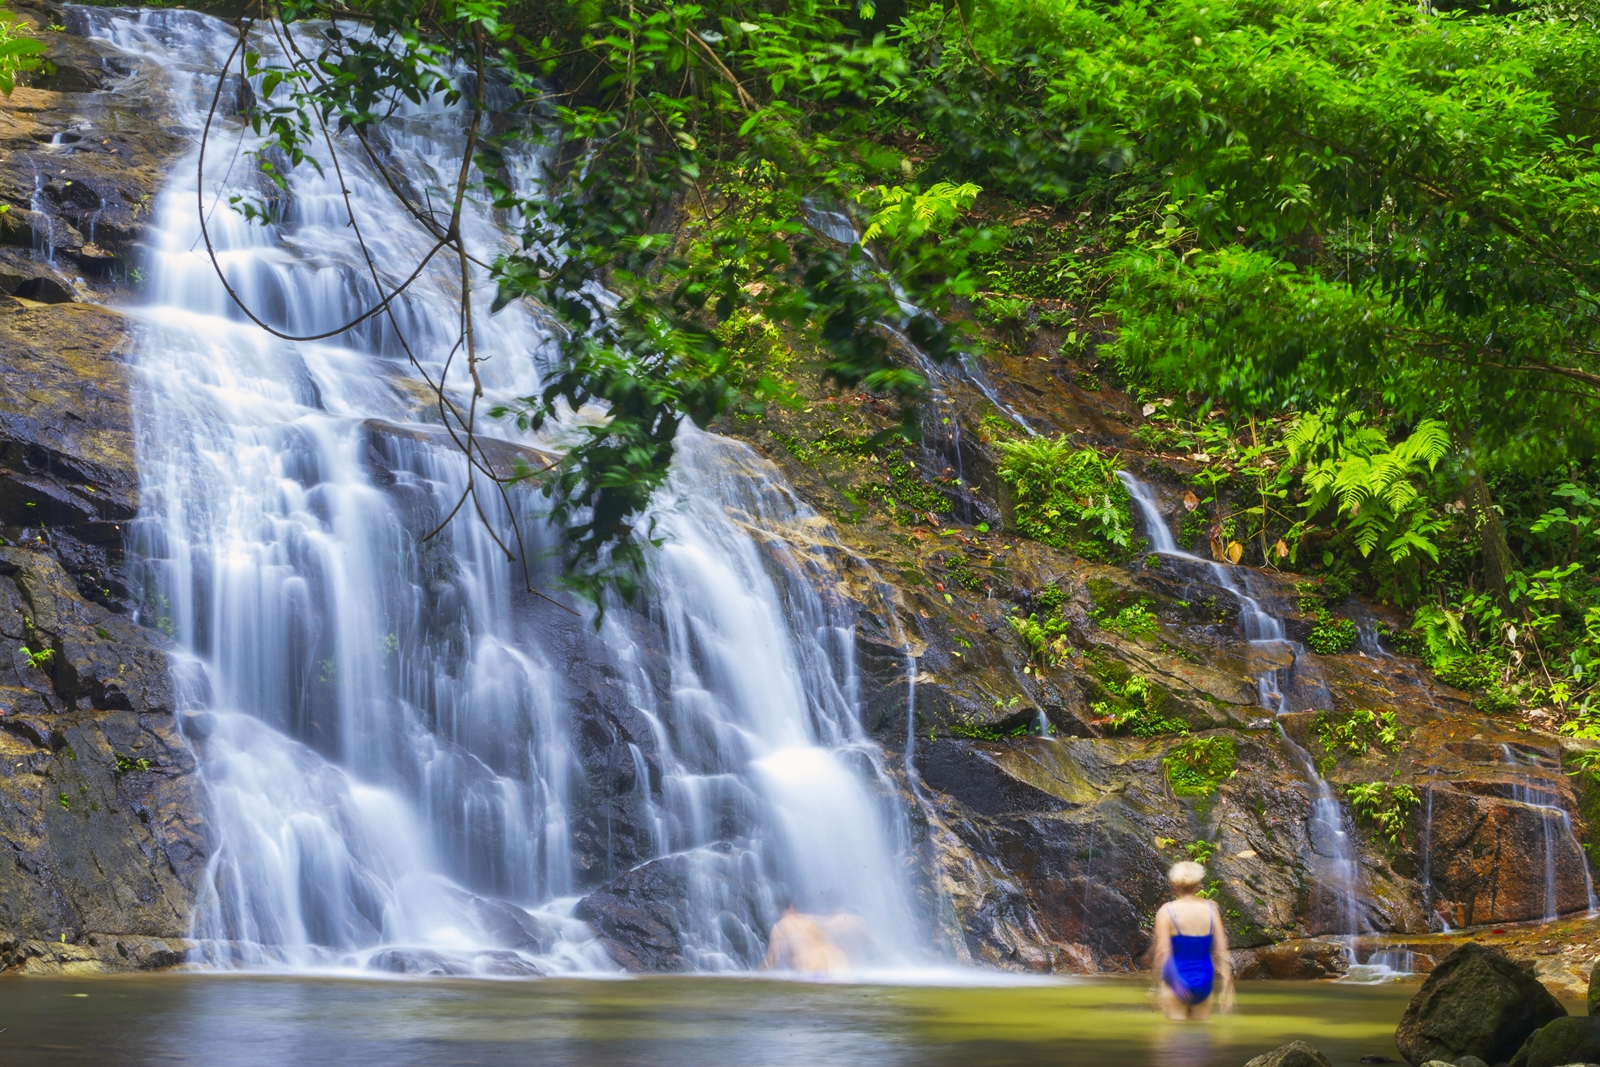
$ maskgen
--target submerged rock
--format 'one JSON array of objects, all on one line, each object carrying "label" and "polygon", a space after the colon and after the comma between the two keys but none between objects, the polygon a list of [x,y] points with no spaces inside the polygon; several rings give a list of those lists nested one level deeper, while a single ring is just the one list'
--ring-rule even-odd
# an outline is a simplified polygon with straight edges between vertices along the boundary
[{"label": "submerged rock", "polygon": [[1247,1061],[1244,1067],[1331,1067],[1330,1061],[1318,1050],[1306,1042],[1297,1040]]},{"label": "submerged rock", "polygon": [[1420,1065],[1435,1059],[1453,1060],[1464,1055],[1472,1055],[1494,1064],[1508,1059],[1535,1030],[1567,1012],[1533,976],[1498,951],[1467,943],[1440,962],[1411,1001],[1396,1031],[1396,1045],[1411,1064]]}]

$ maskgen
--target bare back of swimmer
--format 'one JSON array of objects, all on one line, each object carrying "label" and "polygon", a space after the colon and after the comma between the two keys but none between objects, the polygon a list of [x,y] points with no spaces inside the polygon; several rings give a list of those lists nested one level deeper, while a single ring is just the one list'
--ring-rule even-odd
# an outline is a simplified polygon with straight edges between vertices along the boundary
[{"label": "bare back of swimmer", "polygon": [[790,903],[782,916],[773,927],[769,936],[769,946],[763,966],[767,969],[784,969],[803,972],[824,973],[847,969],[850,962],[846,954],[835,945],[819,922],[812,916],[799,912]]}]

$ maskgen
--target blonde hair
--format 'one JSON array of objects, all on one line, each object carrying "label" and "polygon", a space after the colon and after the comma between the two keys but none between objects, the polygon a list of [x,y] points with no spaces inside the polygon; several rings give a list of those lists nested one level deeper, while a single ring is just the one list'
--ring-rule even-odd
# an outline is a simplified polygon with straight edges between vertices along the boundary
[{"label": "blonde hair", "polygon": [[1204,882],[1206,875],[1206,869],[1199,863],[1185,860],[1174,864],[1169,870],[1168,879],[1173,888],[1181,892],[1199,888]]}]

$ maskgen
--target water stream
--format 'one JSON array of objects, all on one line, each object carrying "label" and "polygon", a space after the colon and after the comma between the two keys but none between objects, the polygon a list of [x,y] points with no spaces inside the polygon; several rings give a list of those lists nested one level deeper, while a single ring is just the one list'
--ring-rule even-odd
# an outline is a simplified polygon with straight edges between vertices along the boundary
[{"label": "water stream", "polygon": [[[533,492],[499,493],[474,473],[446,435],[424,376],[439,383],[458,340],[460,284],[455,265],[436,261],[388,313],[324,341],[282,342],[246,321],[218,283],[200,237],[197,195],[225,274],[246,304],[288,334],[314,334],[351,320],[420,262],[430,246],[359,151],[341,143],[340,173],[319,144],[323,173],[297,168],[277,222],[253,226],[226,205],[262,193],[250,166],[228,163],[252,142],[233,120],[214,132],[203,186],[192,155],[177,164],[153,211],[138,351],[137,433],[144,505],[132,546],[150,570],[144,620],[173,636],[183,720],[200,756],[215,847],[193,926],[207,963],[515,974],[605,970],[612,963],[570,907],[595,879],[574,860],[574,820],[586,788],[574,738],[586,697],[567,682],[572,657],[604,659],[651,730],[626,748],[643,810],[644,855],[680,857],[690,874],[679,917],[688,958],[707,970],[754,966],[779,896],[847,909],[867,919],[888,962],[917,956],[916,925],[899,871],[909,835],[872,745],[861,736],[850,609],[819,594],[826,555],[790,544],[819,523],[747,447],[711,435],[685,433],[680,461],[653,515],[667,543],[654,558],[641,605],[613,605],[599,634],[522,586],[551,586]],[[186,10],[74,9],[75,28],[159,65],[170,87],[175,128],[199,130],[234,30]],[[516,305],[491,318],[492,283],[479,271],[471,277],[487,402],[535,392],[550,336],[535,312]],[[413,190],[449,188],[462,142],[462,114],[437,100],[400,108],[378,137]],[[502,239],[493,214],[469,200],[462,226],[486,261]],[[425,541],[476,476],[484,518],[459,517]],[[479,423],[506,450],[555,444]],[[446,390],[462,400],[464,369],[455,363]]]},{"label": "water stream", "polygon": [[[1180,561],[1232,596],[1239,606],[1239,622],[1252,657],[1261,705],[1280,716],[1290,710],[1288,702],[1301,649],[1287,637],[1282,619],[1270,610],[1268,593],[1253,594],[1250,583],[1261,580],[1249,569],[1203,558],[1179,548],[1160,509],[1153,488],[1126,471],[1118,471],[1142,520],[1152,550],[1167,560]],[[1319,774],[1309,753],[1279,728],[1281,742],[1312,789],[1308,834],[1312,850],[1313,922],[1322,924],[1326,932],[1350,937],[1368,931],[1362,914],[1359,863],[1352,848],[1349,820],[1330,784]],[[1355,963],[1352,943],[1349,962]]]}]

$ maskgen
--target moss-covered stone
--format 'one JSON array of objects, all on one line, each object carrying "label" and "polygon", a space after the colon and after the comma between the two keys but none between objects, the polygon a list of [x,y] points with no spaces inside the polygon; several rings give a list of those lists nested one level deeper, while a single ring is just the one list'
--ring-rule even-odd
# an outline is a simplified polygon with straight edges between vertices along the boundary
[{"label": "moss-covered stone", "polygon": [[1470,1054],[1493,1064],[1510,1059],[1532,1032],[1567,1014],[1558,1001],[1530,974],[1498,951],[1469,943],[1455,950],[1434,969],[1408,1006],[1396,1031],[1396,1045],[1413,1067],[1434,1059],[1452,1060]]}]

